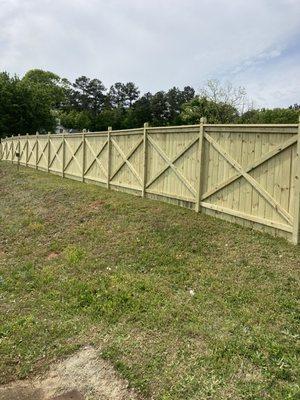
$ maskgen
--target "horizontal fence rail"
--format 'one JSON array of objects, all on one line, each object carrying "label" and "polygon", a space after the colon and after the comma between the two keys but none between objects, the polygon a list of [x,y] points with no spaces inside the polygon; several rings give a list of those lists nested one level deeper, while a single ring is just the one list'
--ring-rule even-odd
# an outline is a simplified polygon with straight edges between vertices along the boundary
[{"label": "horizontal fence rail", "polygon": [[295,243],[299,243],[300,185],[300,124],[272,125],[234,125],[208,124],[203,117],[199,125],[163,127],[149,127],[146,122],[143,128],[113,131],[110,127],[106,132],[92,132],[76,134],[58,134],[14,136],[1,141],[1,159],[85,182],[93,182],[113,189],[173,203],[250,227],[268,232],[276,236],[282,236]]}]

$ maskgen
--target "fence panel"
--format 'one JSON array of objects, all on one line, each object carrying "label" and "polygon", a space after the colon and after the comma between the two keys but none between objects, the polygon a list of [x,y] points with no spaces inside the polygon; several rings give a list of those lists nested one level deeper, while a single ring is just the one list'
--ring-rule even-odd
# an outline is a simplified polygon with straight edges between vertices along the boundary
[{"label": "fence panel", "polygon": [[83,179],[89,180],[97,182],[104,184],[107,184],[108,176],[108,145],[107,134],[100,135],[96,135],[86,134],[84,137],[85,142],[84,147],[85,145],[85,159],[83,160],[84,166],[84,174]]},{"label": "fence panel", "polygon": [[177,204],[277,235],[283,236],[295,243],[299,243],[300,185],[300,124],[280,125],[208,125],[203,118],[200,125],[169,127],[149,127],[145,124],[144,128],[125,130],[61,135],[30,135],[7,138],[1,142],[1,153],[2,159],[84,181],[90,181],[115,189],[134,193],[146,197],[159,199]]},{"label": "fence panel", "polygon": [[110,185],[126,189],[130,189],[139,192],[142,190],[143,164],[143,131],[140,129],[136,130],[132,130],[128,133],[120,132],[116,132],[112,133],[110,139],[111,143],[110,150]]},{"label": "fence panel", "polygon": [[166,128],[149,128],[147,139],[148,144],[147,157],[147,169],[146,192],[157,195],[195,203],[197,191],[197,174],[199,131],[199,126],[192,126],[181,129],[177,127],[165,129]]},{"label": "fence panel", "polygon": [[12,160],[13,148],[13,140],[11,140],[6,142],[5,151],[6,160]]},{"label": "fence panel", "polygon": [[26,137],[22,136],[21,135],[18,141],[19,141],[19,152],[20,156],[19,160],[20,164],[26,165],[27,153],[27,141]]},{"label": "fence panel", "polygon": [[39,169],[47,170],[48,168],[48,155],[49,141],[49,137],[45,135],[40,135],[38,139],[38,150],[37,154],[38,154],[36,163],[36,167]]},{"label": "fence panel", "polygon": [[34,167],[35,166],[36,166],[37,155],[38,147],[38,138],[35,136],[28,136],[27,143],[28,150],[27,151],[27,161],[26,165]]},{"label": "fence panel", "polygon": [[82,161],[83,159],[83,140],[82,135],[69,135],[64,138],[64,174],[67,176],[76,178],[81,179],[82,175],[82,171],[83,165]]},{"label": "fence panel", "polygon": [[48,168],[50,172],[52,172],[63,175],[64,153],[64,139],[62,135],[51,135],[50,138],[50,142],[49,161]]},{"label": "fence panel", "polygon": [[293,206],[292,202],[294,185],[293,166],[296,158],[295,153],[297,138],[296,130],[287,128],[274,128],[266,126],[256,127],[258,126],[249,127],[237,126],[233,127],[206,127],[205,132],[205,183],[204,192],[201,197],[201,204],[203,208],[223,213],[231,216],[233,221],[238,217],[251,223],[260,224],[291,233],[293,229]]}]

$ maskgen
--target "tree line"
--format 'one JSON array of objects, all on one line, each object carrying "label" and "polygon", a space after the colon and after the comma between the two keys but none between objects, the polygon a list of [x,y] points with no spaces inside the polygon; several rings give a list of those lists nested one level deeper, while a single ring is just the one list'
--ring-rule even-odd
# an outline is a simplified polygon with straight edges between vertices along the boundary
[{"label": "tree line", "polygon": [[149,122],[153,126],[188,124],[198,123],[201,116],[205,116],[210,123],[297,123],[300,107],[298,103],[286,108],[264,109],[255,109],[247,97],[245,89],[241,87],[235,87],[229,83],[222,85],[216,80],[208,81],[204,87],[197,93],[191,86],[185,86],[182,90],[175,86],[167,91],[141,94],[139,88],[132,82],[123,83],[118,82],[107,88],[100,79],[91,79],[85,76],[78,77],[73,83],[51,72],[35,69],[27,72],[22,78],[5,72],[0,73],[0,138],[14,134],[54,132],[58,121],[67,129],[98,131],[106,130],[109,125],[116,129],[128,129],[142,126],[144,122]]}]

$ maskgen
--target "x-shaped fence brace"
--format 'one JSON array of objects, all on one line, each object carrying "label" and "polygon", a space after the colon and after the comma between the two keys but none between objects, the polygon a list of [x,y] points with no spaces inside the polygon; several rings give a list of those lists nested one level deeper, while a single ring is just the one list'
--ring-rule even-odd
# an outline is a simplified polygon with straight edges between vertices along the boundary
[{"label": "x-shaped fence brace", "polygon": [[[23,144],[22,149],[21,151],[21,141],[18,140],[16,149],[19,153],[19,159],[21,159],[23,155],[27,148],[29,149],[29,143],[27,139]],[[11,152],[12,158],[14,158],[13,149],[13,142],[12,140],[10,144],[6,143],[5,142],[5,146],[4,150],[6,154],[6,158],[8,158]],[[35,142],[27,155],[27,160],[24,160],[27,162],[31,157],[36,147],[37,143],[38,142]],[[41,156],[38,161],[39,162],[41,158]],[[43,152],[45,150],[44,148]]]},{"label": "x-shaped fence brace", "polygon": [[[33,153],[33,152],[38,144],[37,140],[36,140],[30,150],[30,151],[27,156],[27,162],[29,161]],[[29,150],[29,143],[27,140],[27,144]]]},{"label": "x-shaped fence brace", "polygon": [[5,157],[7,160],[7,149],[8,145],[6,141],[5,143],[4,141],[2,149],[3,153],[4,155],[5,153]]},{"label": "x-shaped fence brace", "polygon": [[99,158],[101,154],[108,142],[107,138],[102,145],[100,149],[96,154],[93,149],[90,145],[87,139],[86,144],[94,158],[93,160],[87,168],[85,169],[84,174],[85,175],[87,174],[95,163],[97,163],[104,174],[106,178],[107,176],[107,171],[103,165]]},{"label": "x-shaped fence brace", "polygon": [[80,170],[81,168],[82,170],[82,166],[78,161],[76,157],[76,155],[80,149],[83,145],[83,141],[81,141],[73,153],[73,150],[69,144],[68,141],[65,141],[65,143],[69,150],[71,154],[71,157],[64,167],[64,170],[68,170],[67,169],[73,160],[76,162]]},{"label": "x-shaped fence brace", "polygon": [[291,146],[298,141],[296,136],[292,137],[283,143],[275,147],[275,148],[264,155],[258,160],[251,163],[244,168],[225,151],[211,136],[206,133],[205,132],[204,136],[207,141],[213,146],[218,153],[222,155],[225,160],[234,167],[237,172],[229,178],[208,191],[201,196],[201,201],[211,196],[225,187],[232,183],[240,177],[244,177],[257,192],[291,225],[293,224],[293,218],[271,195],[263,188],[259,182],[252,177],[249,173],[250,172],[265,162],[281,152],[285,149]]},{"label": "x-shaped fence brace", "polygon": [[[196,195],[196,191],[188,181],[178,169],[174,163],[179,159],[197,142],[199,138],[197,137],[193,139],[174,157],[170,159],[157,144],[150,135],[147,135],[147,140],[153,147],[166,163],[166,164],[150,181],[145,184],[146,188],[149,188],[167,169],[171,168],[182,183],[183,183],[194,196]],[[110,139],[112,143],[122,158],[121,162],[112,174],[110,179],[113,179],[121,169],[126,164],[142,186],[143,183],[142,180],[130,161],[129,160],[143,142],[143,138],[141,138],[129,152],[126,156],[114,139]]]},{"label": "x-shaped fence brace", "polygon": [[133,166],[132,163],[130,163],[129,159],[143,142],[143,138],[141,138],[129,152],[126,156],[125,154],[114,139],[111,139],[111,142],[120,155],[122,159],[122,161],[112,174],[110,178],[112,180],[117,174],[125,164],[127,165],[140,184],[142,185],[143,183],[141,178]]},{"label": "x-shaped fence brace", "polygon": [[37,165],[39,164],[43,156],[47,159],[47,155],[46,157],[45,152],[49,145],[48,140],[41,151],[41,153],[38,157],[37,162],[36,160]]},{"label": "x-shaped fence brace", "polygon": [[[222,147],[219,143],[208,134],[204,132],[204,137],[210,144],[236,171],[233,175],[217,185],[211,188],[201,195],[201,202],[205,206],[203,201],[232,183],[242,176],[289,224],[293,224],[293,217],[264,189],[260,183],[249,174],[252,171],[284,150],[288,148],[297,142],[297,136],[291,137],[283,143],[279,145],[245,167],[243,167],[229,154]],[[148,133],[147,141],[163,159],[166,165],[159,170],[149,181],[144,184],[147,189],[161,176],[169,169],[173,171],[179,179],[195,197],[197,193],[196,190],[174,164],[199,140],[199,136],[193,138],[178,154],[170,159]],[[111,181],[126,164],[140,184],[143,185],[142,179],[130,161],[129,161],[132,156],[143,143],[143,137],[138,141],[126,155],[114,138],[111,138],[111,143],[123,159],[113,172],[109,178]],[[99,150],[95,153],[87,139],[86,144],[94,159],[84,171],[84,175],[88,173],[94,164],[97,163],[107,179],[107,170],[102,163],[99,158],[108,143],[107,138]],[[74,151],[66,140],[65,142],[72,156],[63,168],[66,169],[74,159],[80,169],[82,166],[77,160],[76,156],[83,145],[83,141],[81,141]],[[49,169],[56,158],[60,161],[59,153],[63,145],[64,140],[61,141],[49,163]],[[46,149],[51,143],[51,138],[43,147],[37,161],[37,165],[45,154]],[[13,140],[9,145],[6,143],[5,151],[7,156],[13,151]],[[37,145],[36,140],[27,155],[27,161],[30,159]],[[28,139],[24,144],[20,156],[21,158],[26,148],[29,149]],[[21,146],[19,141],[19,151]]]},{"label": "x-shaped fence brace", "polygon": [[179,179],[195,197],[196,195],[196,191],[193,187],[178,169],[175,165],[175,162],[181,158],[199,139],[199,137],[196,137],[189,142],[176,156],[171,159],[167,156],[163,150],[159,147],[152,137],[148,135],[148,140],[149,142],[166,163],[166,164],[150,181],[146,183],[146,188],[153,184],[162,174],[170,168],[176,175]]},{"label": "x-shaped fence brace", "polygon": [[13,158],[13,156],[12,151],[13,153],[13,142],[12,140],[9,146],[7,143],[6,148],[6,158],[8,158],[10,153],[12,154],[12,155]]},{"label": "x-shaped fence brace", "polygon": [[[64,140],[63,139],[55,151],[55,155],[54,153],[52,160],[49,159],[48,169],[49,168],[51,168],[51,165],[52,167],[54,160],[57,158],[61,164],[61,162],[62,162],[58,154],[63,145]],[[49,143],[50,146],[52,142],[50,138]]]},{"label": "x-shaped fence brace", "polygon": [[23,141],[22,143],[23,147],[22,145],[22,151],[21,148],[21,141],[19,141],[19,150],[20,156],[19,154],[19,159],[22,159],[22,157],[25,151],[26,151],[27,145],[27,141]]}]

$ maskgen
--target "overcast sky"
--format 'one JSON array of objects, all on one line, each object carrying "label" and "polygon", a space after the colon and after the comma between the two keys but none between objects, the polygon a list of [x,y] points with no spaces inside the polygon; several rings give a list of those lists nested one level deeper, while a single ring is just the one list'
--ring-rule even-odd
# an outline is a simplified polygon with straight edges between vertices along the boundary
[{"label": "overcast sky", "polygon": [[143,92],[165,90],[173,86],[191,85],[197,90],[202,87],[206,80],[213,78],[244,86],[257,106],[287,106],[300,101],[300,0],[18,0],[0,0],[0,69],[23,76],[28,69],[40,68],[52,71],[71,80],[81,75],[101,79],[107,87],[117,81],[134,81]]}]

